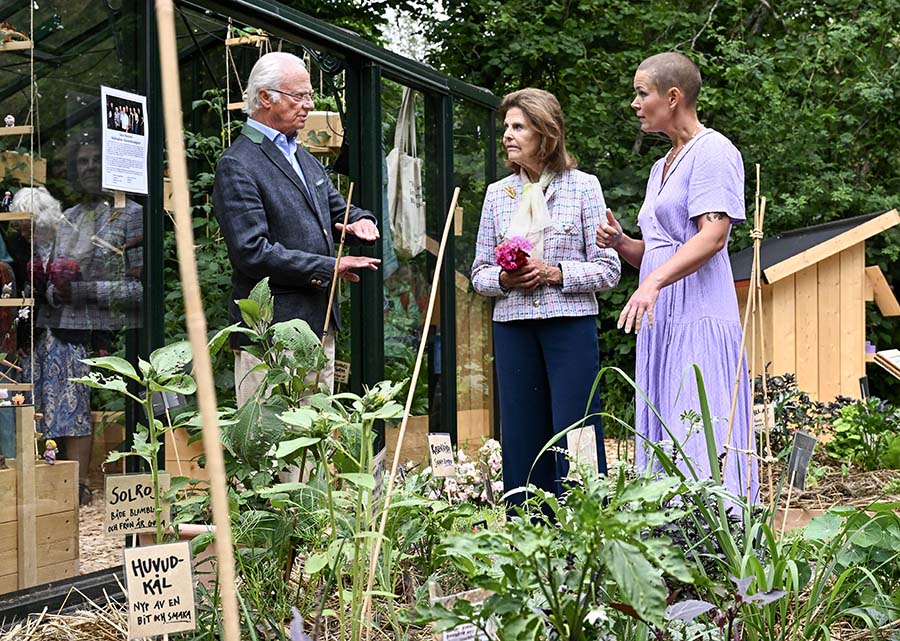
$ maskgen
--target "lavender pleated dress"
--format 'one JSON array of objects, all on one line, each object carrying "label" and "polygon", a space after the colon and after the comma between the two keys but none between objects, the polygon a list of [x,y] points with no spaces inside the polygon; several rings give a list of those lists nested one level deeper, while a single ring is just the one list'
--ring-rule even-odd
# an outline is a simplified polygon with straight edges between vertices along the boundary
[{"label": "lavender pleated dress", "polygon": [[[660,414],[668,432],[640,395],[636,398],[637,466],[642,470],[653,453],[646,450],[643,437],[656,443],[678,440],[700,478],[710,478],[710,464],[701,423],[691,429],[691,422],[683,417],[688,410],[701,414],[693,363],[700,367],[713,421],[718,455],[724,454],[735,377],[742,333],[732,272],[726,246],[698,271],[662,289],[656,302],[653,328],[648,327],[645,319],[637,340],[636,382]],[[686,145],[661,182],[665,158],[654,163],[638,221],[646,245],[640,271],[640,281],[668,259],[697,232],[696,218],[708,212],[726,212],[734,224],[745,220],[743,166],[740,152],[720,133],[706,128]],[[725,468],[724,486],[741,497],[749,495],[754,502],[758,500],[757,460],[742,453],[730,451]],[[730,446],[744,451],[753,446],[750,436],[750,397],[745,359]],[[680,470],[688,471],[684,460],[679,460]]]}]

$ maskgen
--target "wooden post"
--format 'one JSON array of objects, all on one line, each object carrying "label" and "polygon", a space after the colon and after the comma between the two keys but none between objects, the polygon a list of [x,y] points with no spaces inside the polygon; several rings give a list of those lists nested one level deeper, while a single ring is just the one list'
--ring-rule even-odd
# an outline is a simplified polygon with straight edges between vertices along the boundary
[{"label": "wooden post", "polygon": [[207,342],[207,327],[201,299],[197,271],[192,222],[190,214],[187,167],[185,158],[177,50],[174,22],[174,9],[172,0],[157,0],[156,5],[165,123],[167,154],[173,189],[173,205],[175,212],[177,251],[185,304],[186,322],[193,356],[198,402],[201,418],[209,479],[218,563],[218,583],[223,614],[223,641],[240,641],[240,628],[235,581],[234,557],[224,463],[217,416],[217,405],[211,364]]},{"label": "wooden post", "polygon": [[16,436],[17,514],[18,564],[18,588],[23,589],[37,584],[37,568],[38,564],[36,542],[37,526],[36,521],[37,511],[36,507],[34,406],[30,405],[16,406]]}]

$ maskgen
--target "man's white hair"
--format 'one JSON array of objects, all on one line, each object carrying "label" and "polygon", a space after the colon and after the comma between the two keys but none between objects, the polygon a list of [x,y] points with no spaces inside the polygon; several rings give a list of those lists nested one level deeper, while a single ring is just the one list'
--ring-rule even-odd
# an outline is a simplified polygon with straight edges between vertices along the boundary
[{"label": "man's white hair", "polygon": [[[249,76],[245,93],[245,103],[244,112],[251,115],[261,108],[258,92],[262,89],[280,89],[286,73],[293,68],[299,67],[305,71],[306,67],[302,59],[292,54],[284,52],[271,52],[260,57],[253,67]],[[271,93],[272,102],[278,102],[281,94]]]},{"label": "man's white hair", "polygon": [[62,218],[61,203],[49,193],[45,187],[40,186],[35,188],[23,188],[17,191],[13,198],[10,210],[18,212],[23,211],[32,213],[35,226],[54,230]]}]

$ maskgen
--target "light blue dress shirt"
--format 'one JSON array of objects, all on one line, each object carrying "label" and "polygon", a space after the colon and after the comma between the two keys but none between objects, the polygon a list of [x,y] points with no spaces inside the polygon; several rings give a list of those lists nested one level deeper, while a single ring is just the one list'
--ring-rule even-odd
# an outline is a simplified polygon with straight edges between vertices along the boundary
[{"label": "light blue dress shirt", "polygon": [[272,141],[288,160],[294,170],[300,178],[308,193],[310,193],[307,183],[296,156],[297,148],[297,131],[289,139],[285,134],[257,121],[252,118],[247,118],[247,124],[261,132]]}]

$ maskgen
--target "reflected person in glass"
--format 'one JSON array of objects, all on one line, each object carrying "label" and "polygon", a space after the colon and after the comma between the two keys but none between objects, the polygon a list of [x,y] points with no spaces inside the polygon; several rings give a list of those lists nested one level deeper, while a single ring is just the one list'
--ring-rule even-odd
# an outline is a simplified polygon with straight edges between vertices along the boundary
[{"label": "reflected person in glass", "polygon": [[99,137],[91,133],[77,137],[70,147],[69,162],[76,179],[75,187],[80,201],[63,212],[44,270],[43,304],[39,307],[36,324],[41,333],[35,344],[35,398],[37,409],[44,415],[39,427],[46,437],[55,439],[60,447],[60,460],[78,460],[81,503],[89,502],[91,497],[88,480],[93,435],[89,389],[83,385],[71,383],[70,378],[87,376],[90,368],[80,361],[90,356],[109,355],[113,349],[117,331],[136,328],[140,323],[143,229],[142,206],[127,198],[123,208],[113,208],[111,198],[101,190],[101,150]]}]

